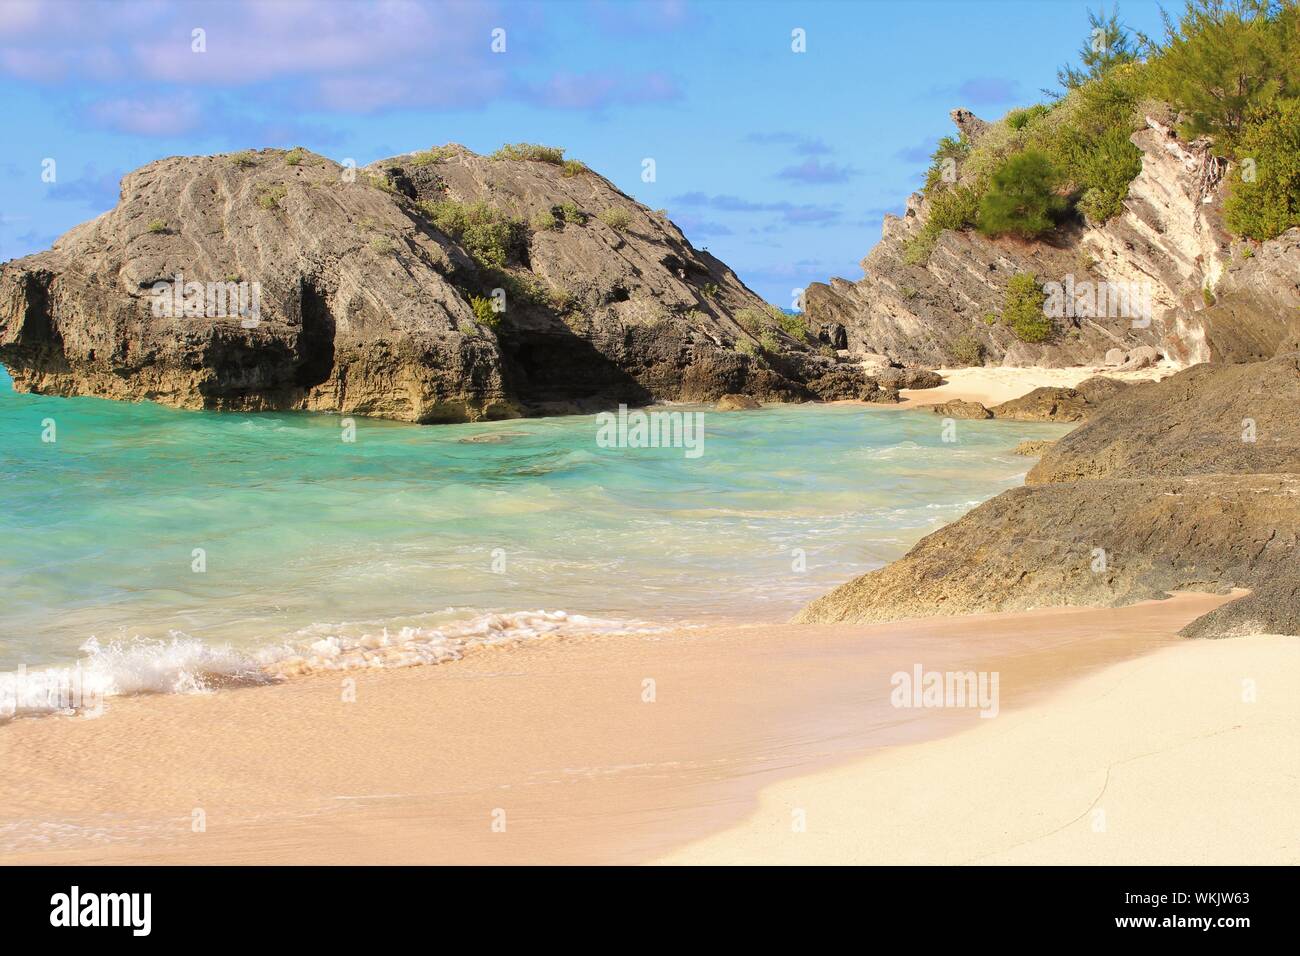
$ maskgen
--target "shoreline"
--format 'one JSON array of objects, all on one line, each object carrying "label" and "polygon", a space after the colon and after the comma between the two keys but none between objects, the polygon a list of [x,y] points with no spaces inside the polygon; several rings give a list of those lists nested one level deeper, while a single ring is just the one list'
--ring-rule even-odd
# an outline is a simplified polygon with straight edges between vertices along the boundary
[{"label": "shoreline", "polygon": [[[1119,609],[1057,609],[864,626],[774,624],[651,634],[562,638],[483,650],[456,662],[430,667],[331,674],[203,695],[118,698],[102,718],[41,718],[0,727],[0,755],[9,771],[0,786],[0,861],[13,862],[192,863],[305,862],[650,862],[742,824],[760,804],[764,787],[850,763],[871,752],[912,753],[916,744],[962,732],[983,734],[1085,675],[1182,640],[1175,631],[1228,596],[1183,595]],[[889,705],[889,675],[916,664],[931,669],[997,671],[1001,676],[1000,717],[984,721],[972,710],[901,711]]]}]

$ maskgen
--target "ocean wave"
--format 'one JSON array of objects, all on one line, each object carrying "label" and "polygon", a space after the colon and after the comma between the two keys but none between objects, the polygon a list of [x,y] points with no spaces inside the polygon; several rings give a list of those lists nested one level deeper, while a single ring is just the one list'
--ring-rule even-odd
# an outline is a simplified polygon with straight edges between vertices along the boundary
[{"label": "ocean wave", "polygon": [[522,643],[560,634],[571,636],[626,633],[657,633],[665,628],[643,622],[612,620],[559,611],[534,610],[484,613],[429,626],[403,625],[314,624],[288,640],[247,652],[225,645],[213,647],[194,637],[176,632],[166,641],[139,639],[102,644],[93,637],[81,648],[86,656],[73,664],[0,672],[0,724],[18,717],[57,714],[99,716],[108,698],[144,694],[198,694],[226,688],[264,684],[318,672],[407,667],[458,660],[473,648]]}]

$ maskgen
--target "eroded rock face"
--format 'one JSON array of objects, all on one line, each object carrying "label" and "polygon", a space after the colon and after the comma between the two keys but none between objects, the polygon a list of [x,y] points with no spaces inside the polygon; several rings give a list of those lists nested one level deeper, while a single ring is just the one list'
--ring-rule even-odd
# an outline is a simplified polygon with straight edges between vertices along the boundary
[{"label": "eroded rock face", "polygon": [[[62,237],[51,250],[0,266],[0,356],[21,391],[153,401],[189,408],[318,410],[431,422],[573,412],[662,400],[711,401],[731,392],[777,401],[802,401],[862,393],[875,385],[864,373],[778,331],[781,352],[768,355],[735,317],[768,309],[721,261],[691,247],[673,223],[636,203],[592,171],[570,175],[552,162],[490,159],[450,146],[433,158],[398,157],[357,172],[302,150],[291,163],[283,151],[160,160],[124,177],[118,207]],[[463,238],[440,231],[422,202],[484,203],[495,215],[528,222],[566,206],[578,214],[549,226],[522,226],[504,261],[486,264]],[[158,315],[153,289],[178,281],[200,284],[197,314]],[[219,302],[209,307],[204,290],[242,283],[257,289],[257,321]],[[475,313],[472,297],[490,300],[503,288],[505,311]],[[609,209],[623,212],[627,225],[611,226],[599,217]]]},{"label": "eroded rock face", "polygon": [[[64,235],[51,250],[0,267],[0,356],[19,390],[58,395],[89,395],[128,400],[147,399],[186,408],[331,410],[417,421],[463,420],[516,414],[501,377],[499,348],[493,336],[475,325],[473,312],[448,279],[465,257],[461,251],[411,218],[384,193],[364,183],[343,183],[341,168],[321,158],[289,167],[279,151],[264,151],[247,166],[230,157],[169,158],[124,176],[118,207]],[[176,313],[176,287],[199,282],[190,315]],[[249,307],[256,288],[259,315],[239,314],[239,284],[247,283]]]},{"label": "eroded rock face", "polygon": [[1219,591],[1242,586],[1255,592],[1195,621],[1183,633],[1198,636],[1300,632],[1300,417],[1293,412],[1300,397],[1300,354],[1249,365],[1199,365],[1163,381],[1126,386],[1111,397],[1078,429],[1047,447],[1024,487],[1007,491],[918,543],[904,558],[843,585],[807,606],[796,621],[878,621],[908,617],[1016,610],[1059,605],[1118,605],[1162,596],[1177,589]]},{"label": "eroded rock face", "polygon": [[1055,443],[1049,440],[1026,440],[1019,443],[1013,450],[1013,454],[1028,457],[1039,457],[1049,448]]},{"label": "eroded rock face", "polygon": [[1210,474],[1300,473],[1300,356],[1294,353],[1263,363],[1223,366],[1201,364],[1159,382],[1133,384],[1110,399],[1084,426],[1061,438],[1026,477],[1027,485],[1078,481],[1083,479]]},{"label": "eroded rock face", "polygon": [[1057,484],[1008,490],[920,542],[903,558],[832,591],[803,609],[796,621],[880,621],[902,618],[1018,610],[1061,605],[1121,605],[1165,596],[1172,589],[1217,590],[1266,582],[1288,566],[1300,532],[1300,476],[1238,475],[1211,477],[1124,479]]},{"label": "eroded rock face", "polygon": [[[1040,242],[987,238],[974,231],[943,231],[924,263],[909,261],[908,244],[920,234],[928,216],[928,203],[919,193],[909,197],[903,217],[885,216],[881,241],[862,262],[864,278],[854,282],[838,278],[808,286],[804,299],[811,322],[843,325],[852,353],[877,353],[908,364],[947,367],[962,363],[957,343],[973,338],[983,347],[985,364],[1056,367],[1099,364],[1109,349],[1126,353],[1144,345],[1184,366],[1208,360],[1258,361],[1300,346],[1300,228],[1263,244],[1234,242],[1222,225],[1221,205],[1230,173],[1211,155],[1206,142],[1184,143],[1156,118],[1132,138],[1142,152],[1142,170],[1132,183],[1122,212],[1104,224],[1072,223]],[[1031,272],[1041,282],[1110,283],[1117,289],[1143,289],[1150,293],[1149,320],[1139,315],[1057,317],[1055,334],[1044,343],[1020,342],[1008,327],[986,320],[1002,313],[1009,278]],[[966,110],[954,110],[954,122],[969,135],[978,136],[986,125]]]}]

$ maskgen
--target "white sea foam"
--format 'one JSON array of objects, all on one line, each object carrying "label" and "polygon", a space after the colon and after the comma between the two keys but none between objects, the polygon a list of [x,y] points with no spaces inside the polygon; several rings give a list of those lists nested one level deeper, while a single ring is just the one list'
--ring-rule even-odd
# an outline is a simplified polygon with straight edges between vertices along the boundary
[{"label": "white sea foam", "polygon": [[558,611],[540,610],[479,614],[430,626],[368,624],[315,624],[296,633],[287,641],[245,653],[226,646],[211,646],[191,636],[175,632],[168,641],[136,639],[102,644],[93,637],[81,648],[86,655],[74,664],[0,673],[0,724],[17,717],[49,714],[99,715],[107,698],[150,693],[205,693],[222,688],[268,683],[297,675],[323,671],[416,666],[457,660],[474,647],[521,643],[563,633],[572,636],[600,633],[652,633],[663,629],[640,622],[617,621]]},{"label": "white sea foam", "polygon": [[300,639],[260,650],[256,655],[266,673],[285,675],[325,670],[396,667],[445,662],[462,658],[467,650],[476,647],[521,643],[561,633],[573,636],[597,633],[646,633],[661,629],[642,622],[619,621],[557,611],[535,610],[476,615],[431,626],[370,627],[354,625],[315,625],[298,633]]}]

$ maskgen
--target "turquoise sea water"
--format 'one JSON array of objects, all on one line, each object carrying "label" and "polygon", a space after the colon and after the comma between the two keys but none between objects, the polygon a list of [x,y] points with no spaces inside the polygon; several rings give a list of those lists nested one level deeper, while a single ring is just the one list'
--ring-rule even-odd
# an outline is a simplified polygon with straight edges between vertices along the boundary
[{"label": "turquoise sea water", "polygon": [[[357,418],[355,442],[345,442],[337,415],[188,413],[151,405],[16,395],[7,376],[0,380],[0,671],[118,654],[111,666],[135,672],[117,688],[169,687],[194,677],[172,657],[191,661],[227,644],[237,658],[273,647],[314,659],[385,662],[358,649],[415,648],[415,659],[442,659],[465,642],[537,633],[564,626],[610,627],[752,618],[783,619],[824,590],[901,555],[918,538],[1021,479],[1031,462],[1010,452],[1020,439],[1060,435],[1060,426],[959,421],[956,443],[944,443],[937,417],[892,409],[813,405],[705,415],[703,455],[689,459],[681,449],[601,448],[593,416],[453,426],[420,426]],[[146,665],[132,653],[154,647]]]}]

